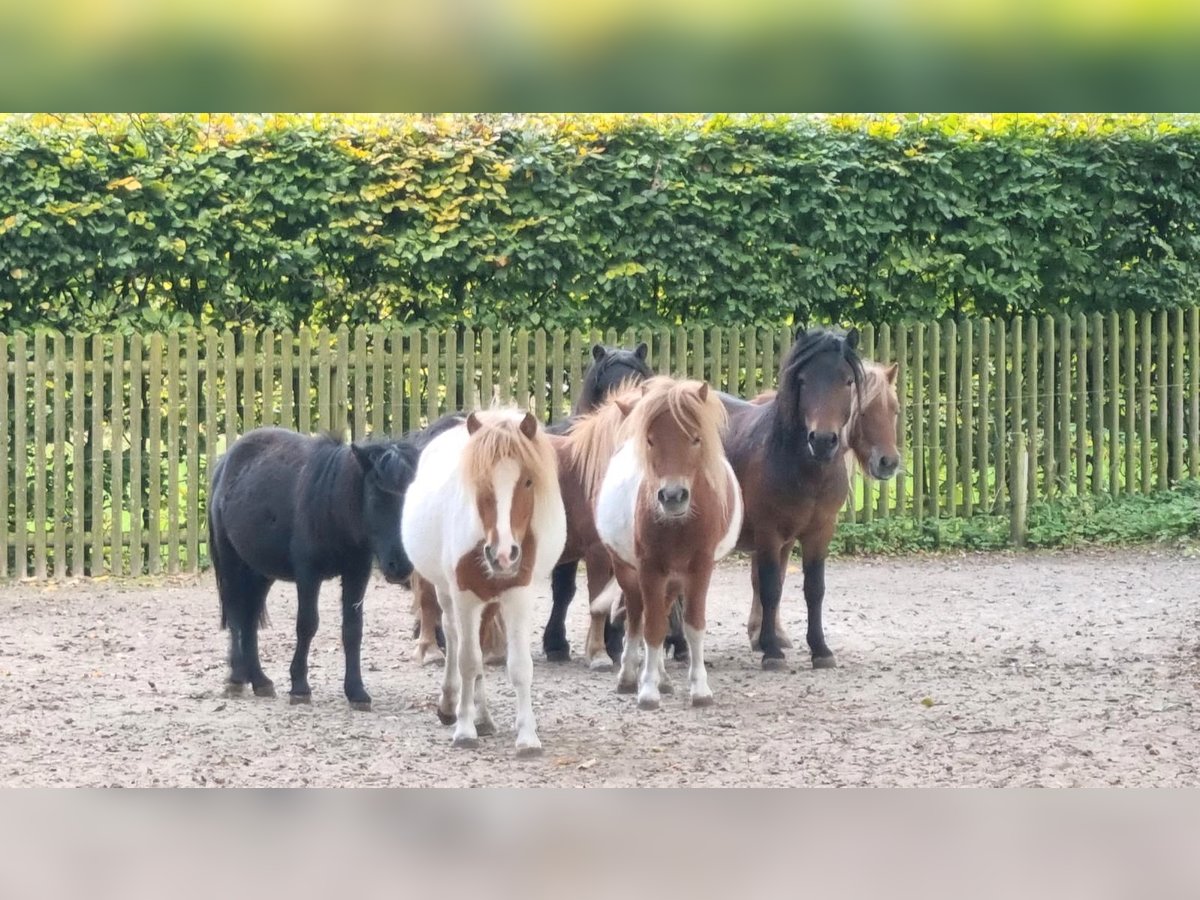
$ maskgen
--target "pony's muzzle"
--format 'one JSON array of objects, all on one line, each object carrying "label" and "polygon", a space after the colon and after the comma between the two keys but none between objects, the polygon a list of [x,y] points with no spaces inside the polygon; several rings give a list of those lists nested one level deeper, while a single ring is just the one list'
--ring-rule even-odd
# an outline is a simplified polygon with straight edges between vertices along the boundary
[{"label": "pony's muzzle", "polygon": [[839,447],[839,437],[837,432],[811,432],[808,439],[809,449],[814,459],[820,462],[830,462],[834,457]]},{"label": "pony's muzzle", "polygon": [[887,480],[894,476],[898,469],[900,464],[900,459],[899,455],[873,454],[870,464],[870,473],[872,477],[878,480]]},{"label": "pony's muzzle", "polygon": [[690,510],[690,492],[687,487],[679,486],[661,488],[656,495],[661,511],[665,517],[671,518],[685,516]]},{"label": "pony's muzzle", "polygon": [[406,556],[398,555],[380,560],[380,567],[385,580],[392,584],[405,584],[411,576],[414,568]]},{"label": "pony's muzzle", "polygon": [[519,566],[521,555],[521,547],[517,544],[513,543],[506,548],[498,550],[490,544],[484,546],[484,555],[493,575],[505,576],[513,574]]}]

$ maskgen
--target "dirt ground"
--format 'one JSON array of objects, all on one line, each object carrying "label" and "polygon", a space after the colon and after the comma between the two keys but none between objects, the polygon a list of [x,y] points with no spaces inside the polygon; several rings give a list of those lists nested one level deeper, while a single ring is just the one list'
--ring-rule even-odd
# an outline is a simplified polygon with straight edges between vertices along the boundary
[{"label": "dirt ground", "polygon": [[[693,710],[679,691],[656,712],[638,711],[633,697],[615,694],[615,673],[588,671],[581,658],[567,665],[545,663],[535,634],[534,702],[545,756],[517,761],[512,744],[513,694],[502,669],[489,668],[487,680],[499,731],[477,751],[454,750],[434,711],[441,669],[411,662],[409,593],[379,581],[367,592],[364,674],[375,709],[352,712],[342,694],[336,584],[326,585],[312,658],[313,705],[290,706],[286,695],[295,603],[293,587],[277,584],[268,603],[274,624],[261,635],[265,669],[279,687],[279,699],[224,697],[226,635],[217,630],[217,602],[210,576],[167,581],[7,585],[0,596],[0,785],[466,786],[1149,785],[1200,784],[1200,557],[1181,551],[1140,549],[1118,553],[999,555],[832,561],[827,573],[826,634],[840,667],[814,672],[803,649],[789,652],[790,670],[763,673],[745,635],[749,569],[742,559],[719,567],[710,596],[708,655],[715,706]],[[788,633],[803,645],[804,607],[798,573],[789,574],[783,606]],[[580,603],[568,620],[573,649],[582,649],[587,618]],[[685,688],[684,670],[672,662],[675,683]],[[550,605],[546,592],[539,599],[538,622]]]}]

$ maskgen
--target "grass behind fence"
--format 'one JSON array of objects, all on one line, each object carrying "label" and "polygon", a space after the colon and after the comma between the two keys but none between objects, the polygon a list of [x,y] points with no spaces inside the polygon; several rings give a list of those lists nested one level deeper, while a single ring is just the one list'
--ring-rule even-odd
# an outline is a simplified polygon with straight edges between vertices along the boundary
[{"label": "grass behind fence", "polygon": [[[83,336],[43,332],[0,336],[0,446],[1,578],[192,571],[207,564],[205,506],[209,464],[238,435],[262,424],[365,435],[404,433],[445,412],[499,399],[533,409],[545,421],[565,415],[578,393],[592,342],[649,344],[655,370],[706,379],[719,389],[747,397],[774,386],[779,362],[792,340],[788,330],[665,328],[617,333],[509,330],[448,332],[372,329],[308,332],[173,332],[168,334]],[[899,362],[904,471],[892,482],[874,485],[857,478],[844,517],[859,524],[885,517],[931,518],[1002,514],[1012,502],[1014,434],[1025,433],[1030,463],[1027,485],[1029,503],[1076,496],[1146,494],[1200,473],[1200,308],[1155,313],[916,323],[863,329],[862,349],[866,358]]]}]

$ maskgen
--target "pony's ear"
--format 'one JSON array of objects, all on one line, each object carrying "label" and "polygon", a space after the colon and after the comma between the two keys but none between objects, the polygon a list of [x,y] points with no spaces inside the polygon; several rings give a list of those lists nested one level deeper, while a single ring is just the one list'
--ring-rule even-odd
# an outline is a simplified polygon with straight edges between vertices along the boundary
[{"label": "pony's ear", "polygon": [[376,464],[376,475],[382,487],[394,493],[400,494],[404,492],[414,477],[419,453],[414,446],[401,442],[388,450]]},{"label": "pony's ear", "polygon": [[614,399],[613,401],[621,412],[623,417],[627,418],[633,410],[635,403],[625,399]]},{"label": "pony's ear", "polygon": [[468,416],[466,422],[469,435],[473,435],[481,428],[483,424],[475,412],[473,410]]},{"label": "pony's ear", "polygon": [[886,368],[884,373],[886,378],[889,383],[894,384],[898,374],[898,363],[895,362]]},{"label": "pony's ear", "polygon": [[598,343],[593,345],[591,353],[594,361],[598,362],[605,358],[607,354],[605,347],[601,344]]},{"label": "pony's ear", "polygon": [[799,341],[806,335],[808,330],[807,323],[798,323],[793,330],[793,341]]},{"label": "pony's ear", "polygon": [[699,399],[702,403],[707,401],[709,394],[709,386],[707,382],[702,382],[697,392]]},{"label": "pony's ear", "polygon": [[535,416],[531,412],[526,412],[519,426],[521,432],[527,439],[533,439],[536,435],[538,427],[538,422]]},{"label": "pony's ear", "polygon": [[368,448],[352,442],[351,449],[353,454],[363,472],[365,473],[371,470],[373,463],[371,452]]},{"label": "pony's ear", "polygon": [[634,355],[640,360],[644,362],[647,358],[649,349],[648,344],[644,342],[640,342],[634,350]]},{"label": "pony's ear", "polygon": [[851,350],[855,350],[857,348],[859,341],[859,332],[857,327],[852,327],[847,333],[845,337],[846,344]]}]

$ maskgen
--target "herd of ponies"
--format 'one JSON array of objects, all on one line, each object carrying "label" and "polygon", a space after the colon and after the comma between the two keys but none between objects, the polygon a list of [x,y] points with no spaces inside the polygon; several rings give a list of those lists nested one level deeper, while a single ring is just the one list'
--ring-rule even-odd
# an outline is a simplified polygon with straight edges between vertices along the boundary
[{"label": "herd of ponies", "polygon": [[687,661],[687,692],[693,707],[714,702],[705,666],[706,597],[715,562],[736,548],[750,554],[752,595],[747,634],[765,669],[781,668],[791,643],[781,627],[778,608],[792,545],[801,543],[808,648],[815,668],[835,665],[822,628],[825,559],[856,463],[869,478],[888,479],[898,470],[896,368],[860,359],[857,330],[801,329],[781,364],[777,389],[747,400],[720,393],[704,382],[656,376],[647,364],[647,346],[615,350],[598,344],[571,417],[547,427],[528,411],[500,408],[452,413],[403,438],[346,444],[339,437],[302,435],[282,428],[259,428],[237,439],[213,469],[208,508],[209,541],[220,601],[221,624],[230,634],[228,692],[270,697],[276,690],[259,663],[258,634],[271,584],[280,579],[297,585],[296,647],[290,670],[292,703],[309,702],[308,655],[317,624],[320,583],[340,576],[346,697],[355,709],[371,708],[361,671],[364,593],[375,563],[389,582],[411,586],[416,617],[414,659],[445,662],[438,718],[453,727],[453,746],[470,748],[495,730],[484,687],[485,662],[505,661],[516,696],[516,754],[541,753],[532,700],[532,615],[535,592],[550,579],[554,607],[543,633],[543,650],[551,662],[572,658],[564,627],[580,561],[585,565],[591,622],[584,651],[590,668],[617,670],[617,692],[636,695],[638,708],[655,710],[672,690],[665,657]]}]

